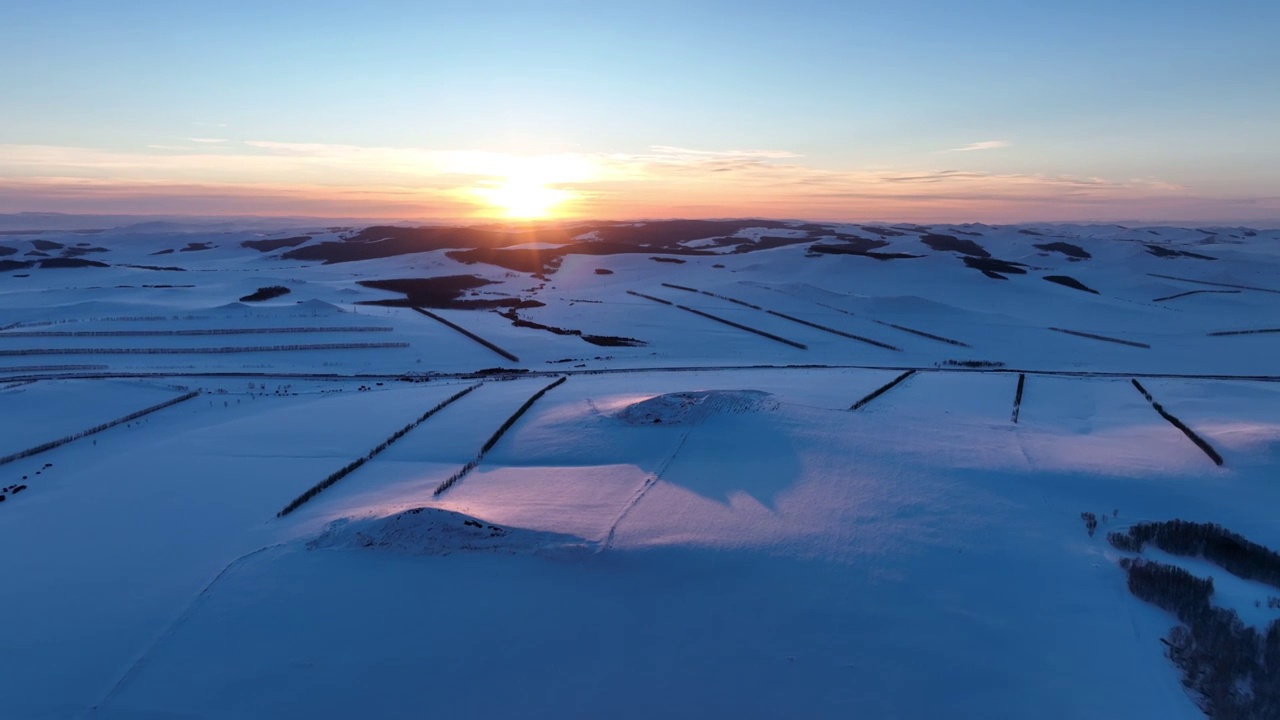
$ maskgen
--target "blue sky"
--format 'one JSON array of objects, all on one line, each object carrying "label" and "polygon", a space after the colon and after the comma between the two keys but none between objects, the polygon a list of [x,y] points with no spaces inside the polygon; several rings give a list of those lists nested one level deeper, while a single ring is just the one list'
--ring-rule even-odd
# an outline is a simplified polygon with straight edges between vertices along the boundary
[{"label": "blue sky", "polygon": [[[215,3],[99,2],[8,3],[0,31],[0,175],[12,197],[0,210],[103,208],[211,211],[257,189],[255,212],[305,212],[308,190],[360,215],[358,195],[378,195],[367,212],[432,217],[484,214],[472,191],[509,182],[503,161],[527,168],[582,160],[596,169],[572,173],[526,171],[520,182],[564,191],[564,214],[652,216],[663,207],[698,215],[748,214],[770,186],[778,190],[773,212],[856,218],[862,216],[969,220],[1176,217],[1280,217],[1280,53],[1274,39],[1280,4],[1272,2],[643,2],[374,2],[224,2]],[[392,163],[372,172],[370,159],[395,156],[421,152],[431,172],[416,173]],[[1096,185],[1088,201],[1051,202],[1060,182]],[[437,167],[438,153],[485,153],[484,167]],[[408,201],[387,202],[389,189],[422,191]],[[804,195],[792,186],[818,182],[824,193]],[[361,172],[345,172],[360,157]]]}]

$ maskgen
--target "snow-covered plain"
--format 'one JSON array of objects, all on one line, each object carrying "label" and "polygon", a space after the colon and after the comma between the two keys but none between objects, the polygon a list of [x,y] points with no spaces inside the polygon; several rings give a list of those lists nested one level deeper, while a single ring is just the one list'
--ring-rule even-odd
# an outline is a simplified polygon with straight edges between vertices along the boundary
[{"label": "snow-covered plain", "polygon": [[[198,389],[200,396],[0,467],[0,496],[0,718],[506,717],[1201,717],[1159,642],[1175,620],[1129,595],[1105,531],[1172,517],[1219,524],[1280,549],[1272,511],[1280,500],[1280,332],[1210,334],[1280,328],[1280,231],[1082,225],[729,227],[663,226],[629,251],[568,251],[539,269],[450,256],[466,244],[327,263],[288,254],[364,238],[353,228],[217,230],[173,226],[0,235],[0,329],[0,457],[63,438]],[[359,281],[459,276],[492,282],[413,302],[495,346],[501,353],[411,308],[360,303],[405,297]],[[1260,584],[1219,578],[1220,603],[1260,627],[1280,617]],[[619,227],[573,228],[562,243],[523,236],[501,252],[552,255],[572,243],[609,243]],[[1220,467],[1152,407],[1133,379],[1224,456]],[[295,498],[360,457],[366,461],[289,514],[277,516]],[[496,430],[551,380],[565,376],[486,449]],[[76,268],[40,267],[33,251],[102,263]],[[451,396],[477,385],[384,448],[379,445]],[[238,301],[268,285],[291,289],[273,300]],[[1212,565],[1148,552],[1203,576]],[[1103,518],[1097,535],[1086,534],[1081,511]],[[444,491],[438,488],[485,450],[478,464]],[[850,407],[900,377],[901,381],[855,411]],[[1065,276],[1097,293],[1043,279]]]}]

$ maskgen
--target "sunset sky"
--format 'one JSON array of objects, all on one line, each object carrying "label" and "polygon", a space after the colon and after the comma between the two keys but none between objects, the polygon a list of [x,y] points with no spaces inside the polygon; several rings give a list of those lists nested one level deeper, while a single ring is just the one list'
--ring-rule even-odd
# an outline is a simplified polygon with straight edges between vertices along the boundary
[{"label": "sunset sky", "polygon": [[381,219],[771,217],[835,220],[973,221],[1064,220],[1205,220],[1237,222],[1280,218],[1280,3],[1270,1],[831,2],[426,2],[75,2],[8,2],[0,22],[0,212],[24,211],[292,215]]}]

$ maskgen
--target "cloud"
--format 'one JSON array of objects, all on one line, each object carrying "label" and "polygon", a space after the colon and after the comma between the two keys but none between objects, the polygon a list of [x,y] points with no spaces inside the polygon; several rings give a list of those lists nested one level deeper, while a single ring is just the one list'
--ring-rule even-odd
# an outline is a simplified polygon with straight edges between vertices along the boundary
[{"label": "cloud", "polygon": [[786,159],[802,157],[801,156],[786,150],[728,150],[724,151],[702,150],[663,145],[653,145],[648,148],[651,152],[667,156],[685,156],[698,158],[702,157],[731,158]]},{"label": "cloud", "polygon": [[[770,214],[786,217],[843,220],[891,218],[921,222],[964,221],[1012,222],[1021,219],[1099,219],[1158,215],[1156,210],[1185,204],[1208,218],[1210,207],[1241,208],[1242,199],[1212,198],[1160,180],[985,172],[925,167],[886,169],[813,167],[784,150],[697,150],[657,145],[636,153],[569,152],[526,156],[473,150],[228,140],[224,142],[126,150],[40,145],[0,145],[0,205],[10,210],[108,211],[117,204],[131,212],[234,211],[285,214],[315,213],[329,207],[346,216],[456,219],[493,214],[480,191],[517,181],[573,197],[560,208],[569,216],[618,219],[688,215],[707,217]],[[1275,202],[1259,200],[1257,213],[1274,211]]]},{"label": "cloud", "polygon": [[990,140],[971,143],[964,146],[950,149],[945,152],[964,152],[990,150],[1003,148],[1011,146],[1010,142],[1006,140]]},{"label": "cloud", "polygon": [[227,142],[227,139],[223,138],[186,138],[186,140],[190,142],[206,144],[223,143]]}]

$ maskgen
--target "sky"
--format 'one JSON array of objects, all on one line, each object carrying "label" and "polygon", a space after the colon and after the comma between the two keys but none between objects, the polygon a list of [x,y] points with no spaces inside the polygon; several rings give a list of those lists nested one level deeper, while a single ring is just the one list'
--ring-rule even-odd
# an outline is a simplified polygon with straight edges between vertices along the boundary
[{"label": "sky", "polygon": [[1280,2],[1268,1],[917,0],[517,2],[393,2],[226,0],[205,3],[0,0],[0,212],[271,215],[388,219],[752,217],[933,222],[1140,220],[1243,222],[1280,219]]}]

